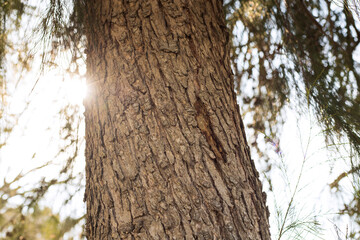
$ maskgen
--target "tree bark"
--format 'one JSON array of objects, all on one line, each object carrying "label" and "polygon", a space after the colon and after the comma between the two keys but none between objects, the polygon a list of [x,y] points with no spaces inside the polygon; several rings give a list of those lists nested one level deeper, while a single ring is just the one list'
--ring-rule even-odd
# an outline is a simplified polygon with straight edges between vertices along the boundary
[{"label": "tree bark", "polygon": [[234,91],[233,78],[229,58],[228,34],[222,9],[222,0],[116,0],[87,0],[86,6],[88,88],[89,92],[85,102],[86,136],[86,177],[87,229],[88,239],[270,239],[267,208],[258,175],[250,155]]}]

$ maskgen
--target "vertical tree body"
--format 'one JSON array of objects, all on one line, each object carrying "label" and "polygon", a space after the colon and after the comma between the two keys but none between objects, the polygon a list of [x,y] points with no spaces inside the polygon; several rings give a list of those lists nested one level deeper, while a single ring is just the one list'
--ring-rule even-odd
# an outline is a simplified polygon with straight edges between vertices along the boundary
[{"label": "vertical tree body", "polygon": [[87,225],[88,239],[270,239],[267,210],[258,175],[250,156],[234,90],[232,73],[229,60],[228,37],[222,9],[222,1],[216,0],[138,0],[132,1],[86,0],[88,45],[87,59],[89,95],[85,101],[86,135],[86,179]]}]

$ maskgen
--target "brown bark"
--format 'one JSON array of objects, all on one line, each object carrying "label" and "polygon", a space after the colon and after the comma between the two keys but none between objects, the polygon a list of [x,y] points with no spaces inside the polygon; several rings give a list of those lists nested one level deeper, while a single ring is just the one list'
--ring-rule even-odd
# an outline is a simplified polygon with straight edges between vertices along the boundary
[{"label": "brown bark", "polygon": [[88,41],[87,58],[89,95],[86,101],[86,179],[87,225],[88,239],[270,239],[267,210],[258,175],[250,156],[234,92],[233,79],[229,61],[228,36],[222,10],[222,0],[116,0],[87,0],[87,37]]}]

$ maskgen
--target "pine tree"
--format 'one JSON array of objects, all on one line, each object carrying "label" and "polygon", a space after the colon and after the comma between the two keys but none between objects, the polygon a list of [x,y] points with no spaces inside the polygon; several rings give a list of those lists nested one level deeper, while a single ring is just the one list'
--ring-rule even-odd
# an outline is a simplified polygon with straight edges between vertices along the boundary
[{"label": "pine tree", "polygon": [[86,175],[87,230],[89,239],[269,239],[268,215],[257,171],[250,156],[235,94],[229,55],[228,35],[221,1],[178,1],[86,1],[86,12],[87,60],[89,96],[85,103],[86,139]]}]

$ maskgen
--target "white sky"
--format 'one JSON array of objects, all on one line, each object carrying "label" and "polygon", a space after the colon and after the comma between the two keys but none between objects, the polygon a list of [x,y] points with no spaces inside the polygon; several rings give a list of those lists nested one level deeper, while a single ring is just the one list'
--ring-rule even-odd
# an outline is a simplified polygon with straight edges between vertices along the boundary
[{"label": "white sky", "polygon": [[[23,80],[15,91],[11,82],[8,85],[10,92],[8,99],[8,112],[16,114],[21,112],[26,105],[25,101],[31,101],[26,110],[22,115],[10,136],[5,146],[0,149],[0,183],[4,177],[9,181],[21,172],[23,173],[40,166],[50,161],[52,164],[34,172],[19,182],[25,185],[27,189],[44,177],[48,179],[58,178],[58,174],[70,153],[65,153],[55,157],[59,151],[59,145],[64,145],[60,135],[61,128],[64,124],[64,119],[60,118],[59,110],[68,104],[79,105],[81,115],[85,109],[82,105],[82,101],[86,93],[85,78],[64,78],[53,71],[45,74],[40,79],[32,95],[28,99],[29,91],[37,78],[31,75]],[[83,201],[83,190],[74,199],[71,205],[64,207],[62,204],[65,199],[63,194],[64,188],[59,188],[55,187],[42,202],[45,205],[53,208],[55,213],[61,210],[61,216],[65,217],[70,214],[75,217],[79,217],[84,214],[85,208]],[[73,173],[84,172],[84,142],[82,142],[81,147]],[[79,135],[84,137],[85,129],[84,123],[82,120],[79,130]],[[68,186],[69,191],[75,191],[75,187]],[[14,201],[21,201],[19,198]]]},{"label": "white sky", "polygon": [[[278,163],[279,168],[273,167],[271,174],[271,178],[274,188],[274,194],[268,194],[268,205],[272,207],[271,216],[271,229],[274,237],[278,227],[275,219],[276,211],[275,202],[284,214],[294,192],[298,179],[301,174],[298,190],[294,198],[295,213],[293,213],[294,217],[306,221],[314,220],[315,215],[320,223],[322,228],[324,228],[323,235],[315,236],[308,235],[305,239],[325,239],[329,240],[338,238],[334,224],[345,234],[347,227],[349,230],[353,227],[349,219],[343,218],[338,222],[336,212],[342,207],[341,203],[331,191],[328,185],[340,174],[349,169],[349,164],[344,162],[339,153],[332,153],[327,150],[324,141],[321,130],[311,118],[304,116],[299,120],[296,113],[290,110],[287,115],[287,120],[284,126],[283,133],[280,140],[281,155],[274,156],[272,160]],[[351,188],[344,192],[345,195],[351,193]],[[350,179],[342,179],[342,184]],[[338,161],[328,160],[335,157]],[[288,238],[283,239],[293,239],[292,237]]]}]

